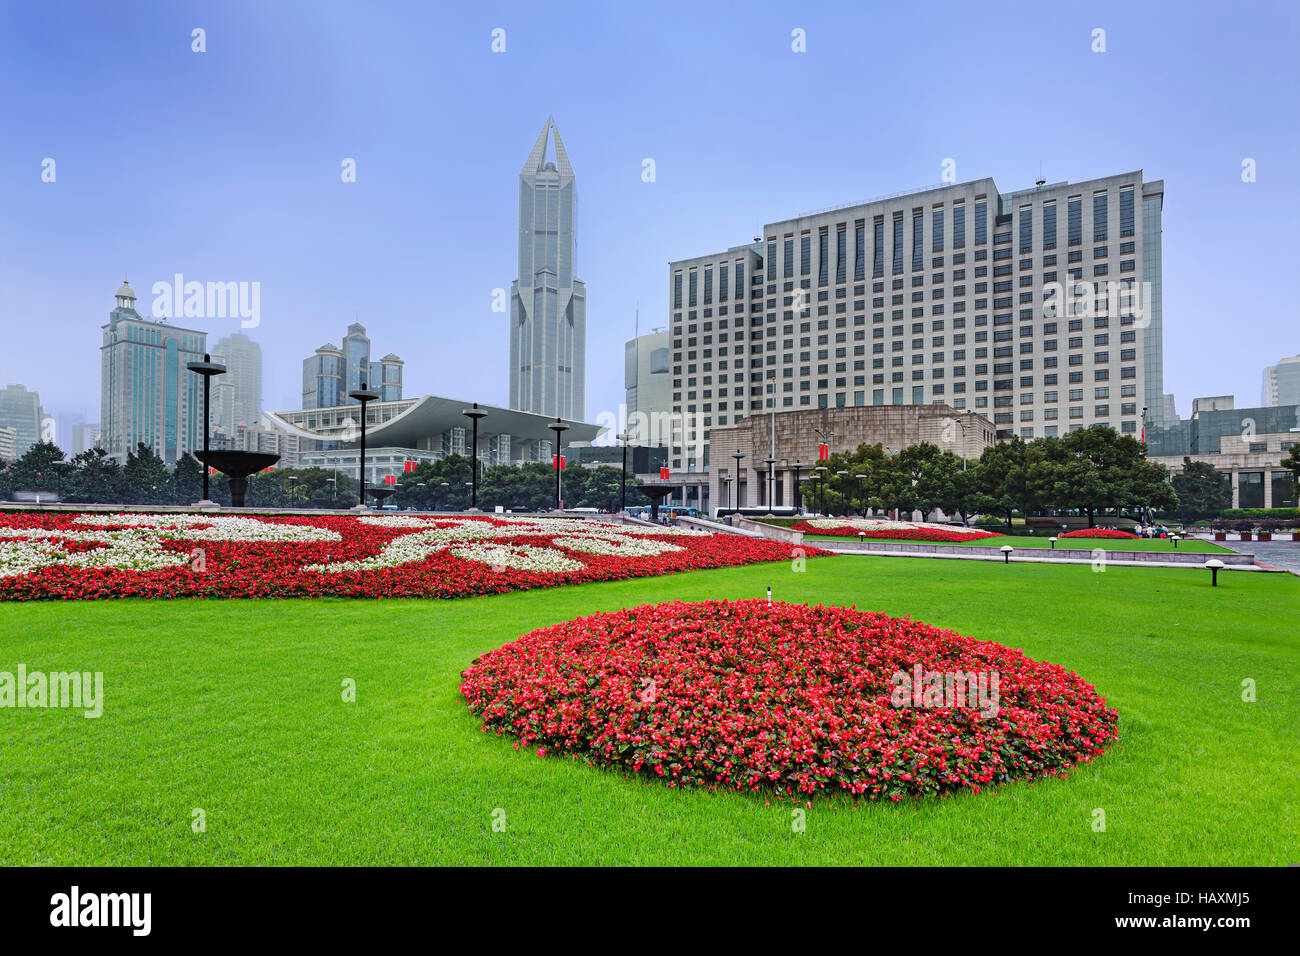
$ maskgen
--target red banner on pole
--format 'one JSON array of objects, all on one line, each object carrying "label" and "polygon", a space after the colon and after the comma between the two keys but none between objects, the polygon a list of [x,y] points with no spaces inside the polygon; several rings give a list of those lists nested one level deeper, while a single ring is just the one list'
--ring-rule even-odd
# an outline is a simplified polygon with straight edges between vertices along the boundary
[{"label": "red banner on pole", "polygon": [[384,483],[388,485],[393,485],[397,484],[397,479],[396,475],[389,474],[384,476]]},{"label": "red banner on pole", "polygon": [[553,455],[553,468],[563,471],[565,470],[566,460],[566,456],[560,455]]},{"label": "red banner on pole", "polygon": [[404,472],[409,473],[415,471],[418,464],[418,462],[413,460],[404,460]]},{"label": "red banner on pole", "polygon": [[818,455],[819,459],[824,461],[829,459],[829,445],[825,443],[819,443],[818,450]]},{"label": "red banner on pole", "polygon": [[660,480],[668,480],[670,476],[670,472],[669,468],[665,467],[660,467]]}]

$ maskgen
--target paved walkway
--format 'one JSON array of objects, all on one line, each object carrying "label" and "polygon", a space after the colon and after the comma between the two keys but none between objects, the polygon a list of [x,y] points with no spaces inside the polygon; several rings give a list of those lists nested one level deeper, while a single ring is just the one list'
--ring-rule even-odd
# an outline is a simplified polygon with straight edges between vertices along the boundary
[{"label": "paved walkway", "polygon": [[1300,575],[1300,543],[1287,540],[1241,542],[1225,541],[1216,543],[1240,553],[1247,550],[1255,555],[1259,563]]}]

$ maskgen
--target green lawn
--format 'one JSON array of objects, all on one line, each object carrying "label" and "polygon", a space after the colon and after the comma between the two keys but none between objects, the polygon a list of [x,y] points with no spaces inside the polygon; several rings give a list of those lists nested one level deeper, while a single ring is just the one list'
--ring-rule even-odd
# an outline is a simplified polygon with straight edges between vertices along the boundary
[{"label": "green lawn", "polygon": [[[1106,539],[1058,538],[1055,547],[1059,549],[1088,550],[1099,548],[1110,551],[1175,551],[1172,539]],[[985,538],[959,542],[941,542],[963,546],[1000,547],[1006,543],[1017,549],[1050,548],[1051,544],[1047,536],[1002,535],[995,538]],[[1178,541],[1177,550],[1198,553],[1220,553],[1231,550],[1211,542],[1199,539],[1190,539]],[[805,540],[830,541],[857,540],[856,536],[841,536],[805,534]],[[920,542],[904,539],[873,538],[868,540],[915,544]]]},{"label": "green lawn", "polygon": [[[808,560],[804,574],[776,564],[452,601],[112,601],[0,605],[0,670],[103,670],[106,702],[99,720],[68,711],[0,709],[0,865],[27,864],[1045,864],[1054,865],[1281,864],[1300,861],[1300,808],[1293,770],[1300,759],[1300,582],[1292,575],[1232,572],[1214,590],[1201,570],[1035,565],[840,557]],[[779,601],[843,604],[915,617],[1067,666],[1094,683],[1121,715],[1121,739],[1110,752],[1069,777],[944,798],[880,805],[837,797],[814,802],[803,833],[792,830],[791,806],[745,795],[677,791],[561,758],[540,758],[482,732],[457,698],[458,672],[478,655],[535,626],[651,600],[760,597],[769,583]],[[356,680],[357,702],[342,702],[342,680]],[[1256,681],[1258,702],[1241,701],[1244,679]],[[193,809],[206,811],[206,832],[191,832]],[[1105,811],[1105,833],[1093,830],[1096,809]]]}]

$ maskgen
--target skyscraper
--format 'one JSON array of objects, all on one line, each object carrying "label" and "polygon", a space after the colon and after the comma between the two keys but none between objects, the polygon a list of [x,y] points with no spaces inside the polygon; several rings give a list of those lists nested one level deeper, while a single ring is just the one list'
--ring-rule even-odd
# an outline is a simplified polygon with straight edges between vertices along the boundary
[{"label": "skyscraper", "polygon": [[[1077,183],[1038,183],[1031,188],[1002,193],[990,177],[766,223],[758,242],[668,264],[673,410],[702,432],[772,409],[779,411],[873,405],[944,404],[990,417],[1000,439],[1048,437],[1100,423],[1137,438],[1142,428],[1162,425],[1169,407],[1163,387],[1161,223],[1165,184],[1135,171]],[[696,471],[710,464],[674,445],[670,467]]]},{"label": "skyscraper", "polygon": [[343,404],[343,353],[337,346],[328,343],[317,348],[314,354],[303,361],[302,408],[309,409],[334,407]]},{"label": "skyscraper", "polygon": [[135,309],[136,295],[126,282],[116,291],[116,304],[102,330],[101,361],[101,404],[102,444],[108,454],[121,462],[143,442],[170,465],[202,444],[203,418],[203,390],[198,376],[185,368],[188,362],[201,360],[206,349],[206,333],[174,326],[164,321],[142,316]]},{"label": "skyscraper", "polygon": [[1265,368],[1263,373],[1262,404],[1269,407],[1300,404],[1300,355],[1281,359],[1277,364]]},{"label": "skyscraper", "polygon": [[[211,350],[213,361],[227,366],[227,373],[214,379],[213,424],[229,431],[241,423],[250,427],[258,425],[261,414],[261,394],[262,358],[260,346],[243,333],[233,333],[218,340]],[[222,389],[220,404],[216,393],[218,386]],[[221,419],[218,424],[218,408],[222,409]]]},{"label": "skyscraper", "polygon": [[21,457],[35,444],[42,440],[42,420],[44,416],[37,392],[28,390],[21,384],[11,384],[0,390],[0,427],[8,427],[14,429],[15,457]]},{"label": "skyscraper", "polygon": [[[512,409],[582,421],[585,409],[585,285],[573,275],[576,197],[573,171],[553,119],[549,117],[520,175],[518,278],[512,285],[510,341],[509,404]],[[550,132],[554,131],[555,162],[546,160]]]},{"label": "skyscraper", "polygon": [[302,409],[326,408],[358,403],[348,397],[348,392],[359,389],[363,383],[380,394],[380,401],[398,401],[402,399],[404,361],[392,352],[377,361],[371,361],[371,343],[364,325],[354,322],[348,326],[341,347],[326,343],[303,361]]}]

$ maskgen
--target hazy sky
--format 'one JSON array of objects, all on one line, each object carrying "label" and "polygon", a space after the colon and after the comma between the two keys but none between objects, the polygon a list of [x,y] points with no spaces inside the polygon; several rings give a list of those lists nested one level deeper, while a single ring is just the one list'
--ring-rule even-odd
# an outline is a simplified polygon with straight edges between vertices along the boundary
[{"label": "hazy sky", "polygon": [[[953,158],[960,182],[990,175],[1005,192],[1046,180],[1082,180],[1138,168],[1165,181],[1164,246],[1165,384],[1186,416],[1193,396],[1235,393],[1240,406],[1258,404],[1262,367],[1300,351],[1300,316],[1294,292],[1300,258],[1299,4],[1287,3],[652,3],[259,3],[8,3],[0,14],[0,97],[5,106],[0,166],[0,276],[8,301],[0,347],[0,381],[38,388],[47,411],[98,417],[100,328],[125,277],[149,308],[153,283],[182,272],[188,280],[260,282],[264,403],[273,410],[299,407],[301,359],[357,319],[369,328],[376,357],[393,350],[406,360],[406,390],[502,404],[507,396],[508,317],[492,310],[493,292],[515,279],[518,173],[548,114],[554,115],[576,173],[579,199],[576,274],[588,285],[587,419],[622,402],[623,350],[639,302],[642,331],[667,324],[667,262],[749,241],[766,221],[939,182],[943,160]],[[203,320],[210,342],[239,327],[238,320]],[[192,52],[192,29],[206,30],[206,53]],[[344,159],[356,160],[356,183],[341,182]],[[805,30],[807,52],[792,52],[792,30]],[[505,53],[491,52],[493,29],[505,30]],[[1254,159],[1258,181],[1242,182],[1245,158]],[[1105,29],[1105,53],[1092,52],[1094,29]],[[55,159],[55,182],[42,182],[44,159]],[[655,160],[655,182],[642,181],[643,159]]]}]

